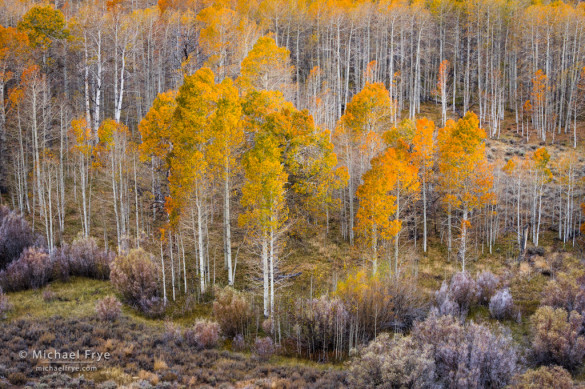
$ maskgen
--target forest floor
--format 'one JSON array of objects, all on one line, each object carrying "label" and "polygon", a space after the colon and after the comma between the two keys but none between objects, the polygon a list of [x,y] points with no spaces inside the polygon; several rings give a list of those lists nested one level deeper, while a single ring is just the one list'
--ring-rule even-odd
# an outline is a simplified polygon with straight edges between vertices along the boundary
[{"label": "forest floor", "polygon": [[[166,326],[169,321],[187,329],[198,317],[211,317],[211,303],[180,299],[169,308],[166,320],[146,318],[132,308],[123,306],[121,318],[112,324],[96,320],[95,307],[98,300],[115,293],[109,282],[75,277],[68,282],[54,282],[42,289],[7,294],[13,307],[5,320],[1,322],[0,351],[0,387],[64,388],[69,387],[110,388],[119,387],[178,387],[269,388],[347,387],[347,364],[316,363],[301,359],[276,356],[267,361],[260,360],[249,350],[233,353],[230,339],[224,340],[220,349],[198,351],[177,338],[170,338]],[[492,248],[492,254],[486,247],[478,249],[467,265],[467,270],[474,275],[487,268],[502,279],[502,283],[510,288],[519,312],[517,318],[502,322],[522,348],[529,346],[530,336],[529,316],[538,308],[543,287],[557,272],[583,269],[582,253],[570,244],[565,246],[550,230],[543,234],[541,250],[531,249],[525,261],[517,263],[513,244],[501,243]],[[279,303],[285,306],[298,297],[315,297],[331,291],[337,279],[343,279],[350,270],[361,263],[359,253],[344,243],[332,242],[322,234],[291,244],[287,261],[302,274],[281,290]],[[405,251],[402,268],[413,276],[431,302],[433,291],[439,289],[442,282],[460,269],[460,263],[449,259],[443,243],[431,239],[427,256]],[[29,353],[33,350],[84,351],[111,352],[111,360],[96,363],[97,371],[71,373],[67,375],[37,371],[47,360],[18,356],[23,350]],[[476,306],[469,312],[469,319],[495,325],[486,306]],[[585,379],[585,371],[579,371],[574,378]],[[45,297],[47,289],[54,294],[49,302]]]},{"label": "forest floor", "polygon": [[[249,352],[235,353],[230,350],[232,344],[228,339],[221,350],[196,351],[180,341],[169,341],[164,320],[146,318],[132,308],[123,306],[121,319],[112,324],[97,321],[95,313],[96,301],[115,292],[109,282],[74,277],[68,282],[54,282],[42,289],[7,293],[13,308],[2,323],[0,373],[0,387],[31,381],[31,386],[47,381],[50,374],[34,370],[43,361],[18,357],[19,351],[44,350],[54,349],[64,351],[91,349],[100,351],[111,350],[117,357],[100,365],[98,371],[83,373],[85,387],[106,387],[113,381],[117,386],[144,381],[161,384],[174,382],[189,386],[211,385],[217,387],[221,383],[235,387],[280,387],[308,387],[319,382],[318,387],[325,387],[334,382],[333,387],[347,384],[343,364],[320,364],[296,358],[274,357],[269,361],[260,361]],[[530,251],[526,261],[518,264],[512,248],[505,244],[495,245],[490,254],[486,248],[468,262],[467,269],[472,274],[488,269],[498,275],[511,290],[518,308],[518,317],[504,322],[518,343],[527,347],[529,340],[529,317],[539,305],[543,286],[558,272],[583,268],[582,254],[570,245],[564,245],[548,230],[542,238],[543,249]],[[335,279],[342,279],[349,269],[360,263],[358,253],[347,247],[330,243],[323,237],[316,236],[289,248],[292,253],[287,259],[303,273],[287,287],[282,289],[280,304],[287,304],[291,298],[318,296],[329,291],[314,285],[334,285]],[[431,240],[428,255],[404,255],[403,269],[413,275],[430,300],[443,281],[459,270],[461,264],[449,259],[442,242]],[[211,303],[178,300],[167,312],[167,319],[185,328],[193,324],[197,317],[211,317]],[[469,316],[471,320],[494,323],[486,307],[479,306],[472,309]],[[59,383],[52,387],[75,386],[74,381]],[[54,294],[49,302],[45,297],[47,289]],[[155,359],[164,367],[155,369]],[[337,248],[337,252],[328,247],[329,243]],[[17,373],[30,373],[22,377]]]},{"label": "forest floor", "polygon": [[[276,356],[268,360],[260,360],[248,351],[234,352],[229,350],[229,340],[222,349],[196,350],[179,338],[170,337],[163,319],[146,319],[130,308],[124,306],[121,318],[113,323],[98,321],[95,316],[95,305],[98,300],[113,293],[110,282],[76,278],[66,283],[56,282],[40,290],[31,290],[7,294],[13,307],[1,326],[0,347],[0,388],[22,387],[43,388],[114,388],[123,386],[144,388],[155,387],[283,388],[336,387],[347,387],[346,374],[341,365],[321,364],[299,359]],[[61,365],[55,363],[49,364],[48,359],[34,356],[33,350],[68,352],[82,351],[80,360],[86,361],[85,350],[101,353],[110,352],[110,359],[98,361],[92,358],[84,367],[97,370],[83,372],[55,373],[38,370],[50,365],[54,368]],[[52,301],[45,301],[42,294],[47,288],[54,293]]]}]

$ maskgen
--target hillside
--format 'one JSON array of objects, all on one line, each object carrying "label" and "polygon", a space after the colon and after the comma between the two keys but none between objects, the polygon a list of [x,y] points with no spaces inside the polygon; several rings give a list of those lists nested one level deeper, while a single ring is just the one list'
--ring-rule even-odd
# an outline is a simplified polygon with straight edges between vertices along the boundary
[{"label": "hillside", "polygon": [[61,1],[3,0],[0,4],[0,329],[0,387],[159,388],[219,387],[224,388],[573,388],[585,386],[585,261],[585,5],[576,1],[400,0],[95,0]]}]

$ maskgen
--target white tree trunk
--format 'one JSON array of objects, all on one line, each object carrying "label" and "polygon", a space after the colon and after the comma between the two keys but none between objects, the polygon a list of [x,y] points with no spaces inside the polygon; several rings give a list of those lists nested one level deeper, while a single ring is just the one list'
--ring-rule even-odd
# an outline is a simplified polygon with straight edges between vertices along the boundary
[{"label": "white tree trunk", "polygon": [[230,197],[229,164],[226,159],[225,173],[224,192],[224,221],[223,219],[224,227],[224,250],[225,260],[227,264],[228,276],[228,284],[233,287],[234,281],[235,276],[232,264],[231,241],[230,209]]},{"label": "white tree trunk", "polygon": [[263,273],[263,312],[265,317],[268,317],[270,312],[270,304],[269,285],[268,252],[268,248],[267,235],[264,231],[262,238],[262,244],[261,253]]},{"label": "white tree trunk", "polygon": [[468,212],[467,207],[464,207],[463,212],[462,219],[461,242],[459,254],[460,259],[462,263],[462,270],[464,273],[465,269],[466,251],[467,236],[467,232]]}]

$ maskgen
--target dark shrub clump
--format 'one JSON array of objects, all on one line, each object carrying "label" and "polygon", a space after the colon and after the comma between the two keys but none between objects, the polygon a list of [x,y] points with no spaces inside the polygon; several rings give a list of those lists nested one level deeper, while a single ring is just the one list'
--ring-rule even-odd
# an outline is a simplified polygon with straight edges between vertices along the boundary
[{"label": "dark shrub clump", "polygon": [[482,271],[477,277],[476,283],[479,295],[479,300],[480,304],[488,304],[493,296],[496,292],[496,289],[499,283],[499,278],[489,271]]},{"label": "dark shrub clump", "polygon": [[52,269],[50,256],[43,250],[35,248],[27,248],[20,256],[17,260],[12,262],[7,268],[0,273],[0,285],[7,291],[16,291],[41,287],[47,284],[51,277],[51,269]]},{"label": "dark shrub clump", "polygon": [[353,275],[350,275],[345,281],[338,283],[335,296],[339,298],[349,312],[353,327],[360,330],[355,336],[361,343],[375,338],[378,333],[387,330],[409,330],[415,321],[422,318],[427,311],[427,302],[413,280],[406,278],[395,279],[389,275],[379,274],[369,277],[363,270]]},{"label": "dark shrub clump", "polygon": [[427,345],[420,345],[410,337],[394,336],[383,334],[361,351],[358,358],[351,363],[349,378],[354,387],[372,388],[376,387],[393,388],[423,388],[436,386],[435,362],[431,347]]},{"label": "dark shrub clump", "polygon": [[192,328],[185,331],[184,337],[187,343],[200,349],[212,348],[216,346],[219,340],[220,328],[219,324],[216,322],[205,320],[198,320]]},{"label": "dark shrub clump", "polygon": [[32,246],[35,242],[35,237],[28,223],[23,217],[5,206],[0,206],[0,269],[4,269],[9,263],[18,258],[25,248]]},{"label": "dark shrub clump", "polygon": [[349,320],[350,316],[343,303],[339,298],[331,298],[323,296],[319,299],[313,299],[297,305],[295,322],[297,323],[297,341],[302,349],[306,349],[309,357],[315,357],[320,360],[327,360],[330,353],[334,353],[334,357],[338,359],[342,358],[345,354],[344,346],[347,342],[349,334]]},{"label": "dark shrub clump", "polygon": [[254,351],[256,356],[261,360],[265,361],[269,359],[274,354],[276,350],[273,342],[270,337],[262,337],[256,339],[254,347]]},{"label": "dark shrub clump", "polygon": [[96,307],[96,312],[99,319],[103,321],[115,321],[120,316],[122,304],[113,296],[107,296],[97,302]]},{"label": "dark shrub clump", "polygon": [[6,316],[7,312],[11,310],[12,306],[9,301],[7,296],[4,293],[1,287],[0,288],[0,320],[4,319]]},{"label": "dark shrub clump", "polygon": [[158,305],[158,284],[157,280],[158,274],[158,269],[147,252],[142,249],[133,249],[126,255],[120,255],[112,262],[110,275],[111,281],[115,289],[126,303],[140,309],[145,312],[148,312]]},{"label": "dark shrub clump", "polygon": [[145,297],[141,299],[138,305],[138,309],[142,311],[144,315],[150,318],[158,318],[163,317],[165,313],[166,305],[162,298],[156,296],[148,298]]},{"label": "dark shrub clump", "polygon": [[230,287],[226,287],[218,292],[216,299],[213,304],[213,313],[215,318],[221,327],[222,333],[226,336],[232,337],[240,334],[244,335],[252,318],[252,312],[247,299],[243,294]]},{"label": "dark shrub clump", "polygon": [[564,367],[569,370],[573,370],[582,362],[585,355],[585,338],[582,334],[583,326],[583,317],[575,311],[568,312],[561,308],[555,309],[549,306],[545,306],[538,309],[531,318],[531,326],[533,339],[532,344],[534,356],[539,363],[548,364],[556,364]]},{"label": "dark shrub clump", "polygon": [[458,272],[452,278],[449,288],[449,292],[453,299],[453,301],[457,303],[461,312],[467,313],[472,305],[478,302],[480,293],[479,289],[476,283],[469,273],[465,272]]},{"label": "dark shrub clump", "polygon": [[247,345],[243,335],[239,334],[233,338],[232,343],[232,350],[237,351],[245,351],[247,347]]},{"label": "dark shrub clump", "polygon": [[65,281],[74,276],[80,276],[98,279],[108,279],[110,275],[110,265],[114,257],[113,253],[108,252],[99,248],[94,237],[84,237],[80,235],[75,239],[71,245],[64,245],[60,248],[56,249],[52,254],[53,264],[53,278]]},{"label": "dark shrub clump", "polygon": [[529,370],[515,379],[514,388],[519,389],[555,388],[556,389],[570,389],[574,388],[572,377],[568,371],[559,366],[543,366],[535,370]]}]

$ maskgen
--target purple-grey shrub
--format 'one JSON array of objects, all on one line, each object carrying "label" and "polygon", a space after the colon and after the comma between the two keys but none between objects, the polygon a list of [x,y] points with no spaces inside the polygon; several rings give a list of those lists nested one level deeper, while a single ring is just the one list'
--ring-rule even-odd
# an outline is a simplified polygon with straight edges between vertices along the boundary
[{"label": "purple-grey shrub", "polygon": [[221,327],[222,333],[226,336],[232,337],[238,334],[245,334],[252,317],[252,313],[250,305],[245,295],[230,287],[226,287],[218,292],[213,303],[213,313],[215,318]]},{"label": "purple-grey shrub", "polygon": [[497,319],[507,319],[512,318],[514,311],[514,305],[512,296],[508,288],[497,291],[491,298],[489,304],[489,309],[491,316]]},{"label": "purple-grey shrub", "polygon": [[28,223],[23,217],[5,206],[0,206],[0,269],[4,269],[8,264],[17,259],[26,248],[34,245],[36,240],[34,235]]},{"label": "purple-grey shrub", "polygon": [[10,303],[8,298],[3,291],[3,290],[0,286],[0,320],[5,318],[8,311],[12,310],[12,306]]},{"label": "purple-grey shrub", "polygon": [[0,287],[7,291],[15,291],[41,287],[48,283],[51,277],[51,261],[50,257],[44,250],[31,247],[24,250],[18,259],[10,263],[6,269],[0,272]]},{"label": "purple-grey shrub", "polygon": [[83,276],[96,279],[108,279],[110,274],[110,265],[114,258],[113,254],[100,249],[95,238],[79,236],[72,243],[69,247],[69,274],[72,276]]},{"label": "purple-grey shrub", "polygon": [[128,304],[138,308],[145,312],[149,311],[149,309],[157,303],[152,299],[158,296],[158,269],[147,252],[142,249],[134,249],[125,255],[119,255],[111,264],[110,278],[113,285],[116,290],[121,296],[123,301]]},{"label": "purple-grey shrub", "polygon": [[460,272],[453,275],[449,288],[449,293],[452,297],[454,301],[458,304],[461,311],[467,312],[472,305],[478,302],[479,292],[476,282],[468,272]]},{"label": "purple-grey shrub", "polygon": [[450,315],[458,317],[462,320],[465,319],[471,306],[479,301],[480,292],[476,282],[468,272],[460,272],[453,275],[449,284],[445,280],[442,284],[441,288],[435,294],[435,298],[439,315]]},{"label": "purple-grey shrub", "polygon": [[486,326],[473,323],[461,324],[459,320],[451,316],[439,316],[432,313],[426,320],[417,324],[412,331],[412,338],[421,346],[428,345],[432,348],[436,371],[436,378],[439,385],[443,387],[481,387],[502,388],[509,384],[517,369],[518,354],[510,336],[499,330],[493,332]]},{"label": "purple-grey shrub", "polygon": [[166,305],[163,299],[157,296],[152,296],[150,297],[145,297],[141,298],[136,307],[146,316],[150,318],[159,318],[165,315]]},{"label": "purple-grey shrub", "polygon": [[577,274],[559,273],[555,279],[548,282],[542,293],[542,305],[546,305],[558,308],[563,308],[569,312],[574,310],[581,314],[583,314],[585,310],[585,276]]},{"label": "purple-grey shrub", "polygon": [[393,336],[385,333],[381,335],[361,351],[356,359],[351,362],[349,379],[353,387],[368,388],[427,388],[437,386],[434,357],[431,346],[418,344],[412,337]]},{"label": "purple-grey shrub", "polygon": [[270,337],[259,337],[261,338],[256,338],[254,346],[254,352],[257,357],[261,360],[267,361],[276,351],[276,349],[272,340]]},{"label": "purple-grey shrub", "polygon": [[121,313],[121,309],[122,305],[115,296],[107,296],[97,302],[96,307],[96,312],[99,319],[103,321],[113,321],[117,320]]},{"label": "purple-grey shrub", "polygon": [[199,349],[206,349],[215,347],[218,343],[220,334],[220,326],[217,322],[206,320],[197,320],[192,328],[186,330],[184,335],[185,339],[189,345],[197,347]]},{"label": "purple-grey shrub", "polygon": [[449,292],[449,286],[447,282],[443,281],[440,289],[435,292],[435,296],[437,304],[437,310],[440,315],[446,315],[459,316],[460,313],[459,306],[453,299]]},{"label": "purple-grey shrub", "polygon": [[56,293],[51,290],[50,287],[48,287],[44,289],[42,294],[43,300],[43,301],[47,302],[51,302],[57,299],[57,297]]},{"label": "purple-grey shrub", "polygon": [[238,334],[233,338],[232,343],[232,350],[237,351],[245,351],[247,347],[245,339],[243,335],[242,334]]},{"label": "purple-grey shrub", "polygon": [[477,277],[476,282],[479,295],[479,302],[482,304],[488,304],[493,295],[496,293],[496,289],[499,283],[499,278],[489,271],[482,271]]}]

